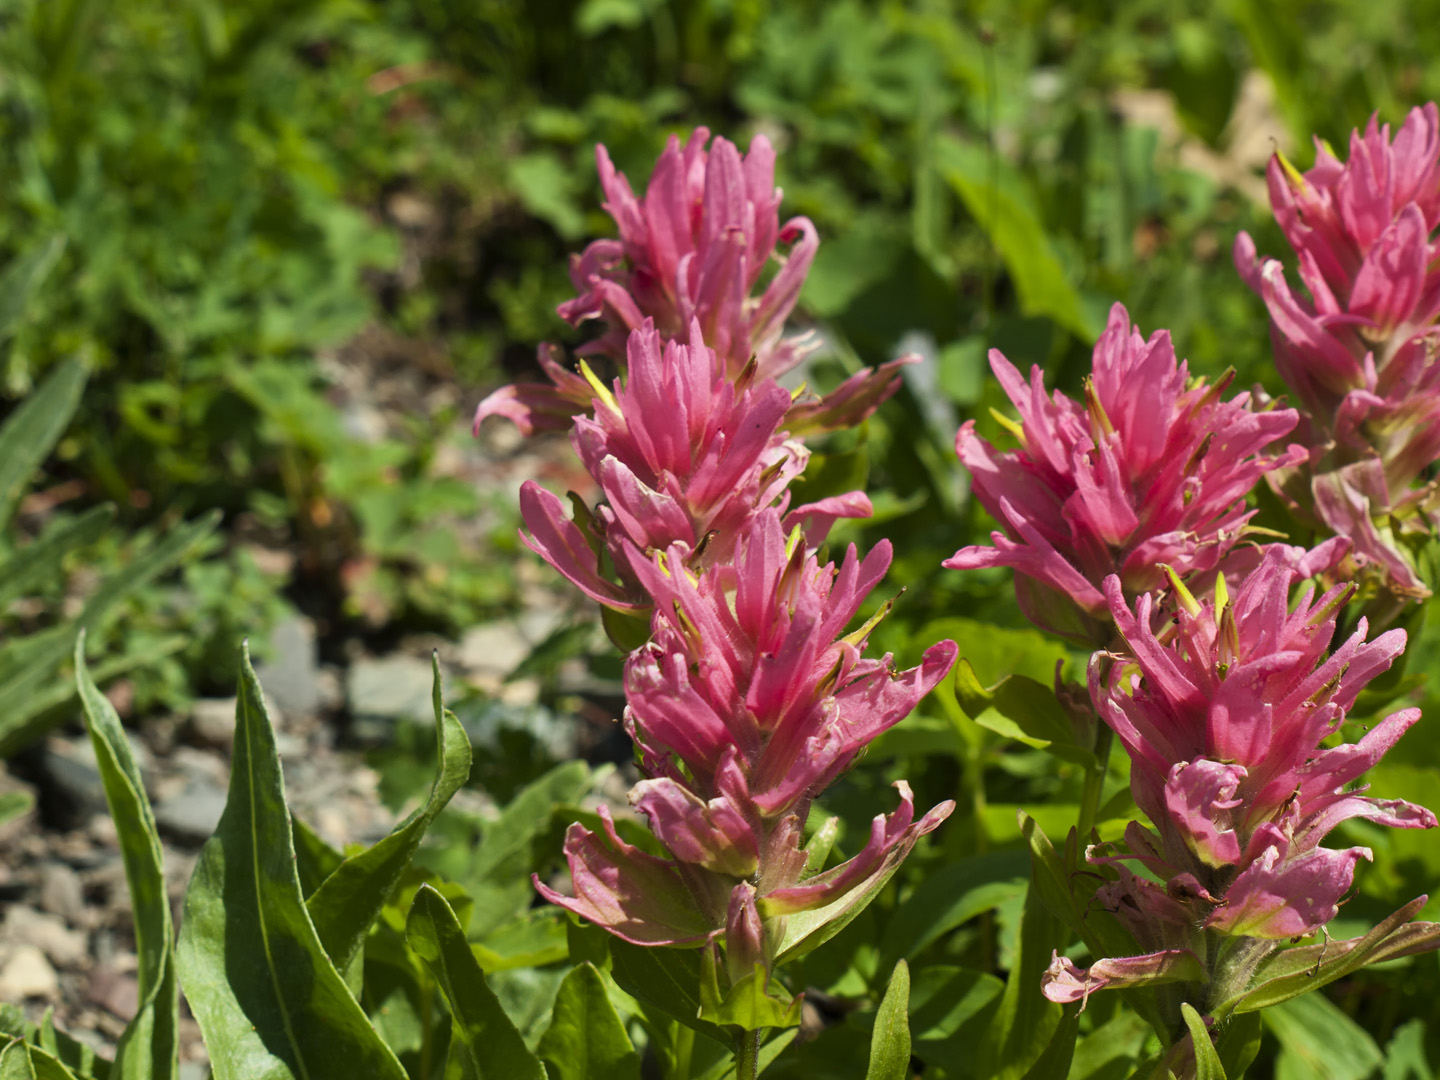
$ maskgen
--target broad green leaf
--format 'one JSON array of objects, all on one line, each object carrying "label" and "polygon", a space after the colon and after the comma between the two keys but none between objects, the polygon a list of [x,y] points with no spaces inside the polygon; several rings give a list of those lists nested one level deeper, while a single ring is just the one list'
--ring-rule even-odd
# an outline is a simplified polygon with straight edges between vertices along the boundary
[{"label": "broad green leaf", "polygon": [[908,965],[901,959],[895,965],[888,987],[877,1012],[871,1042],[866,1080],[905,1080],[908,1074],[911,1055],[911,1037],[908,1019],[910,981]]},{"label": "broad green leaf", "polygon": [[297,857],[297,869],[302,889],[307,901],[327,878],[344,862],[344,854],[332,847],[311,827],[300,818],[292,815],[292,835]]},{"label": "broad green leaf", "polygon": [[1430,1068],[1425,1051],[1425,1021],[1417,1018],[1398,1027],[1386,1047],[1386,1057],[1382,1080],[1434,1080],[1434,1071]]},{"label": "broad green leaf", "polygon": [[326,955],[306,909],[296,869],[290,819],[273,731],[247,651],[243,647],[229,795],[219,826],[201,852],[186,896],[177,960],[183,988],[205,1038],[216,1080],[316,1080],[365,1078],[404,1080],[404,1069],[380,1039]]},{"label": "broad green leaf", "polygon": [[0,529],[7,527],[22,493],[35,471],[50,453],[67,427],[78,405],[88,373],[81,361],[72,358],[59,365],[45,380],[10,416],[0,428]]},{"label": "broad green leaf", "polygon": [[1189,1003],[1181,1003],[1182,1016],[1191,1037],[1196,1067],[1195,1080],[1227,1080],[1226,1074],[1212,1040],[1208,1029],[1203,1019]]},{"label": "broad green leaf", "polygon": [[76,684],[111,815],[116,825],[130,894],[139,965],[137,973],[139,1008],[118,1043],[112,1073],[117,1077],[136,1080],[164,1080],[178,1075],[178,1005],[172,920],[163,865],[163,853],[150,803],[118,715],[92,680],[84,659],[85,639],[83,630],[75,648]]},{"label": "broad green leaf", "polygon": [[763,964],[757,962],[752,971],[734,983],[722,995],[718,982],[718,969],[712,952],[706,951],[702,956],[702,976],[700,984],[701,1017],[718,1025],[735,1027],[745,1031],[759,1031],[771,1028],[785,1028],[797,1025],[800,1019],[800,999],[792,996],[768,976]]},{"label": "broad green leaf", "polygon": [[1067,1010],[1053,1034],[1044,1052],[1025,1074],[1024,1080],[1068,1080],[1075,1051],[1078,1031],[1078,1010]]},{"label": "broad green leaf", "polygon": [[988,689],[982,686],[967,660],[961,659],[957,664],[954,678],[957,697],[964,711],[981,726],[1031,747],[1045,750],[1062,759],[1092,770],[1098,767],[1092,752],[1076,743],[1071,719],[1057,699],[1051,687],[1022,675],[1009,675]]},{"label": "broad green leaf", "polygon": [[1061,1018],[1062,1008],[1044,999],[1036,990],[1054,951],[1068,941],[1059,921],[1047,911],[1036,888],[1028,891],[1022,915],[1017,954],[1007,978],[1005,989],[979,1054],[980,1074],[999,1080],[1018,1080],[1042,1054]]},{"label": "broad green leaf", "polygon": [[1371,1036],[1323,995],[1317,993],[1297,997],[1265,1010],[1261,1017],[1281,1046],[1275,1073],[1276,1080],[1360,1080],[1367,1077],[1383,1063],[1383,1056]]},{"label": "broad green leaf", "polygon": [[1260,1051],[1263,1028],[1260,1013],[1250,1013],[1240,1016],[1233,1016],[1217,1025],[1216,1048],[1227,1076],[1232,1080],[1241,1080]]},{"label": "broad green leaf", "polygon": [[1045,315],[1089,344],[1098,337],[1099,328],[1091,325],[1078,295],[1055,253],[1040,219],[1019,193],[1024,190],[1024,182],[1015,174],[999,175],[984,150],[951,136],[940,136],[934,149],[937,166],[963,201],[969,214],[985,230],[1006,266],[1019,299],[1021,310],[1027,315]]},{"label": "broad green leaf", "polygon": [[432,657],[433,681],[432,694],[437,726],[437,774],[427,801],[383,839],[365,851],[345,859],[306,902],[321,943],[338,970],[348,970],[367,933],[407,868],[429,825],[469,777],[472,755],[469,740],[457,718],[443,707],[438,657]]},{"label": "broad green leaf", "polygon": [[617,938],[611,941],[612,975],[618,985],[638,1001],[733,1050],[734,1043],[730,1033],[716,1024],[700,1019],[701,1005],[700,989],[702,977],[701,962],[697,950],[645,947],[634,945]]},{"label": "broad green leaf", "polygon": [[66,239],[62,234],[55,234],[33,247],[10,264],[0,278],[0,344],[4,343],[15,331],[23,317],[25,306],[47,277],[64,250]]},{"label": "broad green leaf", "polygon": [[984,912],[1023,893],[1027,885],[1029,861],[1023,851],[1005,851],[976,856],[942,867],[928,876],[887,920],[878,963],[880,970],[893,967],[898,960],[912,957],[942,935]]},{"label": "broad green leaf", "polygon": [[26,1044],[22,1039],[12,1038],[9,1042],[0,1047],[0,1080],[34,1080],[35,1076]]},{"label": "broad green leaf", "polygon": [[539,1057],[547,1063],[550,1080],[640,1080],[640,1059],[607,993],[603,978],[593,965],[587,962],[572,969],[561,985],[553,1010],[550,1026],[539,1042]]},{"label": "broad green leaf", "polygon": [[406,941],[427,966],[447,997],[453,1018],[453,1033],[467,1048],[476,1074],[483,1080],[546,1080],[546,1073],[538,1058],[528,1050],[521,1036],[489,986],[448,903],[437,891],[425,884],[417,892],[407,925]]}]

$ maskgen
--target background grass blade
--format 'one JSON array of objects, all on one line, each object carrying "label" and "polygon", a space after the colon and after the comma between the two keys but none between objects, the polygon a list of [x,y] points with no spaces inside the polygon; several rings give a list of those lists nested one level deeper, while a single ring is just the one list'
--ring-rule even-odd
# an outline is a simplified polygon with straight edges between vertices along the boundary
[{"label": "background grass blade", "polygon": [[438,891],[425,884],[418,891],[407,922],[407,942],[425,963],[447,997],[454,1022],[454,1030],[469,1051],[474,1068],[481,1080],[548,1080],[539,1059],[528,1050],[518,1030],[503,1009],[485,977],[450,906]]},{"label": "background grass blade", "polygon": [[0,531],[9,525],[22,491],[34,472],[50,453],[68,425],[78,405],[87,377],[86,369],[80,360],[72,358],[61,364],[15,411],[0,429]]},{"label": "background grass blade", "polygon": [[468,736],[455,716],[443,708],[441,677],[437,658],[433,658],[433,699],[437,729],[437,774],[427,802],[382,840],[366,850],[343,861],[308,899],[307,906],[324,950],[338,969],[345,972],[410,862],[431,822],[469,777],[472,755]]},{"label": "background grass blade", "polygon": [[206,1040],[216,1080],[368,1078],[404,1080],[405,1073],[392,1052],[383,1044],[324,952],[305,907],[296,870],[290,820],[273,732],[247,651],[243,650],[229,797],[217,830],[202,850],[186,896],[178,954],[181,983]]},{"label": "background grass blade", "polygon": [[111,1075],[128,1080],[168,1080],[178,1074],[178,997],[174,961],[173,929],[164,873],[162,849],[149,800],[118,715],[93,682],[84,659],[85,638],[82,631],[75,649],[76,684],[109,807],[116,825],[130,893],[139,962],[138,977],[139,1008],[119,1042]]}]

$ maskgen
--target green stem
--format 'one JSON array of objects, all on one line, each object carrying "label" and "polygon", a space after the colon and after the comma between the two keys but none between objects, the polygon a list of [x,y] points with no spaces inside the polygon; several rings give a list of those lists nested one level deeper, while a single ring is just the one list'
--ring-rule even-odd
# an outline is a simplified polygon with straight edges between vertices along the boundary
[{"label": "green stem", "polygon": [[757,1080],[759,1069],[759,1054],[761,1031],[746,1031],[741,1034],[736,1053],[736,1080]]},{"label": "green stem", "polygon": [[1113,740],[1113,733],[1109,726],[1101,722],[1096,733],[1094,752],[1097,764],[1096,768],[1087,772],[1080,808],[1078,827],[1080,842],[1082,846],[1086,843],[1095,824],[1103,793],[1104,782],[1108,771],[1108,762]]}]

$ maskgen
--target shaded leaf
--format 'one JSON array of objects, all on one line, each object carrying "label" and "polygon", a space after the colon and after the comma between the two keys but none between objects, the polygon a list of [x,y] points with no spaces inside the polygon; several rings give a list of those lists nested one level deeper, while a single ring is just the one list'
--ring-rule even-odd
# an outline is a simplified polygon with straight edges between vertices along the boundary
[{"label": "shaded leaf", "polygon": [[701,1008],[700,988],[702,976],[701,963],[697,949],[646,948],[617,939],[611,940],[612,975],[619,986],[637,1000],[705,1035],[733,1051],[734,1041],[724,1028],[700,1018]]},{"label": "shaded leaf", "polygon": [[866,1080],[904,1080],[908,1074],[911,1054],[911,1037],[908,1019],[910,986],[909,967],[903,959],[895,964],[888,987],[877,1012],[871,1043]]},{"label": "shaded leaf", "polygon": [[342,971],[350,966],[367,933],[408,867],[429,825],[469,777],[472,755],[469,740],[457,718],[443,707],[441,676],[437,657],[432,657],[433,677],[432,695],[437,727],[437,773],[428,800],[382,840],[366,850],[344,860],[307,901],[307,908],[322,944],[335,966]]},{"label": "shaded leaf", "polygon": [[561,985],[553,1010],[551,1024],[539,1042],[539,1057],[547,1063],[550,1080],[640,1080],[640,1058],[610,1000],[600,973],[587,961],[572,969]]},{"label": "shaded leaf", "polygon": [[1182,1016],[1191,1037],[1196,1067],[1195,1080],[1227,1080],[1226,1074],[1212,1040],[1208,1029],[1204,1021],[1192,1006],[1187,1002],[1181,1004]]},{"label": "shaded leaf", "polygon": [[521,1036],[487,982],[448,903],[437,891],[425,884],[417,891],[407,924],[406,941],[425,964],[444,992],[453,1016],[453,1032],[465,1046],[476,1074],[483,1080],[546,1080],[546,1073],[538,1058],[528,1050]]},{"label": "shaded leaf", "polygon": [[276,1080],[351,1080],[358,1076],[403,1080],[405,1073],[391,1051],[381,1041],[324,952],[305,906],[296,869],[290,821],[273,731],[247,650],[243,648],[229,795],[218,829],[201,851],[186,897],[177,958],[184,991],[203,1033],[217,1080],[264,1077]]},{"label": "shaded leaf", "polygon": [[130,1080],[162,1080],[178,1075],[178,1005],[172,920],[163,865],[163,851],[142,779],[117,713],[92,680],[85,661],[85,638],[82,632],[75,649],[76,684],[112,819],[116,826],[129,888],[139,965],[137,973],[139,1008],[120,1039],[114,1059],[113,1075]]},{"label": "shaded leaf", "polygon": [[1372,1037],[1322,994],[1308,994],[1266,1009],[1262,1015],[1266,1026],[1282,1046],[1275,1070],[1276,1080],[1361,1080],[1383,1064],[1383,1058]]}]

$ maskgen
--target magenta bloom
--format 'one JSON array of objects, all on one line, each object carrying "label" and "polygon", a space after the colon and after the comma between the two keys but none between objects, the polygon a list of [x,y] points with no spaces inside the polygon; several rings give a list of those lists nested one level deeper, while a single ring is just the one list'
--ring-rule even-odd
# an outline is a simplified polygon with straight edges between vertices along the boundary
[{"label": "magenta bloom", "polygon": [[[649,323],[630,335],[628,378],[609,389],[594,380],[594,418],[576,417],[570,441],[606,498],[593,514],[595,529],[589,536],[565,516],[563,502],[531,481],[521,487],[521,510],[530,533],[521,539],[591,598],[622,611],[643,608],[649,604],[633,566],[647,552],[679,544],[693,557],[703,548],[706,562],[725,561],[758,513],[768,506],[789,507],[788,482],[804,468],[809,452],[778,429],[792,398],[771,379],[728,380],[719,355],[695,338],[690,345],[664,341]],[[837,517],[868,516],[871,504],[860,492],[795,508],[788,520],[806,525],[817,543]],[[618,585],[603,578],[598,566],[602,541],[622,582]]]},{"label": "magenta bloom", "polygon": [[[1112,614],[1128,650],[1126,654],[1097,654],[1091,665],[1091,693],[1097,709],[1130,753],[1132,794],[1157,831],[1131,823],[1123,855],[1091,856],[1097,864],[1137,861],[1166,883],[1160,886],[1120,868],[1120,877],[1096,896],[1118,913],[1155,962],[1178,949],[1206,957],[1203,933],[1275,941],[1313,933],[1334,917],[1367,848],[1332,849],[1319,846],[1336,824],[1355,817],[1399,828],[1435,827],[1434,813],[1405,801],[1372,799],[1349,786],[1384,755],[1419,717],[1418,709],[1403,709],[1372,727],[1357,743],[1323,744],[1340,727],[1360,691],[1404,650],[1405,633],[1394,629],[1367,643],[1365,619],[1347,641],[1328,654],[1338,612],[1352,587],[1336,587],[1317,600],[1309,590],[1292,609],[1288,597],[1294,575],[1283,550],[1271,550],[1231,600],[1218,582],[1215,601],[1200,603],[1177,585],[1179,608],[1157,637],[1151,595],[1141,595],[1132,614],[1116,576],[1105,582]],[[1047,979],[1046,992],[1054,1000],[1070,1000],[1101,985],[1056,968]]]},{"label": "magenta bloom", "polygon": [[[954,808],[947,800],[916,822],[910,788],[899,782],[901,807],[875,819],[867,845],[847,863],[807,878],[799,842],[811,802],[876,736],[904,718],[949,670],[957,652],[952,641],[928,649],[919,668],[895,673],[888,656],[869,660],[862,655],[872,623],[840,636],[890,564],[888,543],[861,560],[851,546],[841,567],[819,565],[794,532],[787,539],[777,510],[762,511],[737,548],[734,561],[694,574],[685,568],[686,550],[678,544],[636,568],[655,603],[653,640],[626,661],[627,726],[638,745],[646,778],[630,796],[672,858],[659,859],[575,825],[565,845],[577,893],[573,900],[541,888],[546,896],[632,942],[675,945],[717,938],[735,919],[763,922],[856,895],[894,870],[919,837],[934,829]],[[742,885],[755,891],[736,899]]]},{"label": "magenta bloom", "polygon": [[1131,328],[1125,308],[1117,304],[1097,345],[1083,403],[1057,392],[1046,396],[1039,366],[1032,368],[1029,385],[999,351],[990,352],[991,367],[1020,414],[1019,449],[1001,452],[975,433],[973,420],[962,426],[956,438],[957,454],[972,474],[974,495],[1005,530],[992,534],[993,545],[960,549],[944,566],[957,569],[1004,565],[1015,569],[1017,597],[1028,618],[1044,628],[1098,644],[1108,641],[1110,616],[1101,583],[1116,574],[1130,596],[1162,586],[1161,563],[1182,575],[1216,570],[1238,540],[1252,513],[1245,508],[1245,498],[1264,471],[1303,460],[1305,453],[1298,445],[1274,457],[1262,451],[1294,428],[1298,415],[1292,410],[1252,411],[1248,393],[1221,401],[1227,383],[1190,385],[1187,366],[1177,360],[1167,331],[1156,332],[1147,341]]},{"label": "magenta bloom", "polygon": [[[784,336],[785,323],[795,306],[819,244],[813,224],[802,215],[779,224],[780,189],[774,186],[775,152],[766,136],[756,136],[744,158],[733,143],[718,136],[706,150],[711,133],[701,126],[683,144],[672,135],[641,199],[614,167],[603,144],[596,147],[597,168],[606,200],[604,207],[618,225],[619,239],[596,240],[571,261],[571,278],[580,295],[558,307],[559,314],[575,327],[596,319],[604,324],[602,335],[579,348],[580,355],[605,355],[622,367],[628,360],[628,336],[651,322],[664,340],[697,340],[693,326],[722,360],[727,378],[739,380],[753,360],[758,380],[774,379],[799,364],[814,347],[811,334]],[[589,410],[591,396],[579,377],[557,365],[542,346],[541,364],[552,383],[520,384],[495,391],[477,409],[475,427],[489,414],[513,420],[525,433],[568,426],[569,418]],[[860,372],[823,399],[808,394],[795,404],[786,426],[796,435],[856,425],[899,388],[899,369],[909,358]],[[757,296],[772,260],[780,265]],[[776,255],[780,244],[792,245],[786,257]]]},{"label": "magenta bloom", "polygon": [[1297,254],[1299,275],[1309,298],[1292,293],[1281,264],[1272,258],[1258,260],[1254,243],[1245,232],[1237,236],[1234,253],[1239,272],[1269,307],[1276,364],[1283,377],[1310,414],[1310,493],[1301,496],[1307,511],[1354,544],[1357,561],[1375,564],[1392,590],[1404,596],[1429,594],[1389,529],[1392,518],[1404,528],[1430,530],[1436,509],[1431,491],[1414,485],[1424,469],[1440,457],[1440,368],[1432,360],[1440,339],[1440,263],[1431,237],[1440,219],[1440,111],[1432,104],[1412,111],[1395,138],[1373,116],[1364,134],[1352,133],[1349,162],[1343,163],[1318,139],[1316,165],[1302,176],[1277,154],[1268,167],[1270,198],[1277,219]]}]

